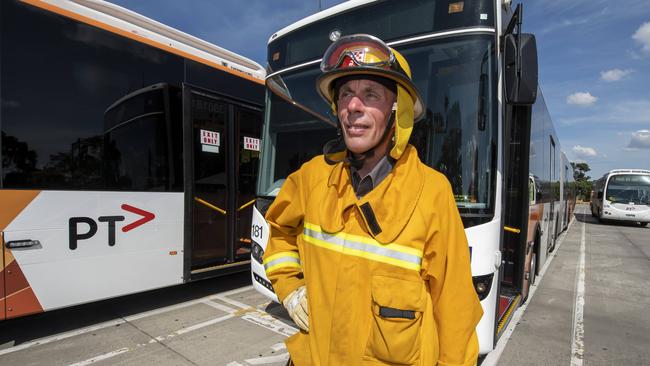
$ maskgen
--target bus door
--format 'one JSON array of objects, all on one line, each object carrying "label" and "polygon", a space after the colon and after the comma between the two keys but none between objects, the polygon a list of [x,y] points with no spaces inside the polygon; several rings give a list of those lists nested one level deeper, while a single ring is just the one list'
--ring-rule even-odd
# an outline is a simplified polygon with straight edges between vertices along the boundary
[{"label": "bus door", "polygon": [[234,106],[235,116],[234,123],[236,136],[235,137],[238,155],[235,161],[236,187],[236,217],[234,243],[234,255],[236,261],[250,260],[251,242],[251,229],[253,210],[253,205],[255,201],[257,176],[259,168],[261,141],[261,132],[263,120],[262,110],[240,105]]},{"label": "bus door", "polygon": [[250,222],[256,182],[262,120],[261,110],[237,102],[211,93],[185,86],[184,91],[185,143],[186,178],[187,226],[186,240],[189,244],[190,276],[194,276],[214,270],[226,268],[250,259]]}]

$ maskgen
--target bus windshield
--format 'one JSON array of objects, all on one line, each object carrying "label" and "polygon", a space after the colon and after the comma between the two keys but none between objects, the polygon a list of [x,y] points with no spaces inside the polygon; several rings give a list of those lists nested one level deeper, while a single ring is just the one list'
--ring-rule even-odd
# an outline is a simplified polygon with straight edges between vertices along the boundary
[{"label": "bus windshield", "polygon": [[650,175],[630,174],[626,174],[622,175],[615,175],[610,178],[607,185],[605,196],[607,200],[613,203],[634,204],[641,204],[650,205]]},{"label": "bus windshield", "polygon": [[[426,116],[415,125],[411,139],[424,163],[445,174],[451,183],[457,204],[467,226],[487,221],[492,217],[493,211],[497,145],[496,102],[496,64],[493,34],[450,37],[402,46],[395,46],[408,60],[413,74],[413,78],[426,106]],[[263,157],[257,193],[262,196],[274,196],[288,174],[299,168],[307,160],[321,153],[324,143],[336,137],[335,119],[329,107],[316,91],[315,81],[320,73],[318,63],[314,62],[305,67],[277,73],[266,82],[272,92],[268,92]]]}]

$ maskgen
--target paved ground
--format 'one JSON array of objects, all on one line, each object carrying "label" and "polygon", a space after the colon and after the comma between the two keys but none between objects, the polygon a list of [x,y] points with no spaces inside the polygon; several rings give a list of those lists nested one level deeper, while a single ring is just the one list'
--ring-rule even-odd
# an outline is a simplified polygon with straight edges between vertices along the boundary
[{"label": "paved ground", "polygon": [[281,307],[270,303],[250,287],[250,273],[244,273],[195,283],[52,312],[0,323],[0,365],[76,365],[224,365],[231,366],[258,365],[283,366],[289,357],[282,341],[296,331]]},{"label": "paved ground", "polygon": [[518,322],[511,324],[509,338],[505,337],[495,352],[487,357],[483,365],[641,365],[650,365],[650,229],[632,225],[599,223],[590,215],[588,205],[579,205],[576,211],[576,218],[565,235],[555,257],[548,267],[533,296],[526,308],[520,308]]},{"label": "paved ground", "polygon": [[[281,307],[269,302],[250,288],[250,274],[244,273],[61,310],[0,323],[0,366],[26,365],[215,365],[238,366],[260,365],[283,366],[288,356],[282,340],[296,331]],[[518,310],[496,349],[483,360],[482,365],[650,365],[650,261],[650,229],[631,225],[600,224],[588,214],[588,206],[578,206],[575,220],[561,238],[553,255],[544,268],[527,304]]]}]

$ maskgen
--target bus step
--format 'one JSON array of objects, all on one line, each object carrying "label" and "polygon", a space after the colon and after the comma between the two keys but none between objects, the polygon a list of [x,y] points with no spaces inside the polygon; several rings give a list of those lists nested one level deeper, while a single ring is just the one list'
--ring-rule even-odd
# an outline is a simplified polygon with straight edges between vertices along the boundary
[{"label": "bus step", "polygon": [[500,295],[499,304],[499,313],[498,311],[499,318],[497,330],[497,338],[499,337],[505,328],[514,313],[514,311],[520,303],[521,298],[522,297],[518,294],[514,296]]}]

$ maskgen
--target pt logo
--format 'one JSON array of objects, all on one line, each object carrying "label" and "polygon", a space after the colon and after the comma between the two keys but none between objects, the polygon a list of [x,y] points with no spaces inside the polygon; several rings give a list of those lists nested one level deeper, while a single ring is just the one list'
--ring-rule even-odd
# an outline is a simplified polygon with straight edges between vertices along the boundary
[{"label": "pt logo", "polygon": [[[71,217],[69,220],[69,249],[76,250],[78,241],[88,239],[94,236],[98,230],[98,225],[96,221],[89,217]],[[127,204],[122,204],[121,208],[126,211],[142,216],[142,218],[124,226],[121,230],[126,233],[154,219],[155,215],[152,213]],[[108,227],[108,246],[115,246],[115,237],[116,223],[126,220],[124,216],[118,216],[101,216],[97,218],[97,222],[106,222]],[[84,224],[88,226],[88,231],[84,233],[79,233],[79,224]]]}]

